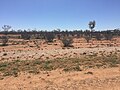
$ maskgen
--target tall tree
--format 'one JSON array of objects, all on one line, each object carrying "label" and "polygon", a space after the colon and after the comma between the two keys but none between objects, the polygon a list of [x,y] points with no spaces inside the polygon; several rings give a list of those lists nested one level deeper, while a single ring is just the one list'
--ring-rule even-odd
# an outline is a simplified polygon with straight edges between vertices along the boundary
[{"label": "tall tree", "polygon": [[4,36],[2,36],[2,45],[5,46],[7,45],[9,38],[7,35],[8,34],[8,30],[11,29],[11,26],[7,25],[5,25],[1,28],[4,30]]},{"label": "tall tree", "polygon": [[93,28],[95,28],[96,22],[94,21],[90,21],[88,25],[89,25],[90,30],[93,31]]},{"label": "tall tree", "polygon": [[11,26],[7,25],[5,25],[1,28],[3,29],[5,34],[7,34],[9,29],[11,29]]}]

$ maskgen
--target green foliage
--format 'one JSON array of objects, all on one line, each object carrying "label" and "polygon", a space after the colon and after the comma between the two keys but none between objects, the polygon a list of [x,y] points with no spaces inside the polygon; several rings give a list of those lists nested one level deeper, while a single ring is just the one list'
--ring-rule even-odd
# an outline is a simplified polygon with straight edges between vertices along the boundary
[{"label": "green foliage", "polygon": [[3,46],[7,46],[8,44],[7,45],[9,38],[7,36],[3,36],[1,37],[2,45]]},{"label": "green foliage", "polygon": [[52,33],[47,33],[46,36],[46,41],[49,42],[53,42],[53,40],[55,37],[56,36]]},{"label": "green foliage", "polygon": [[33,65],[40,65],[42,62],[39,60],[35,60],[33,63]]},{"label": "green foliage", "polygon": [[95,28],[96,22],[94,21],[90,21],[89,23],[89,27],[92,31],[93,28]]},{"label": "green foliage", "polygon": [[120,59],[117,55],[113,54],[111,54],[107,56],[98,56],[94,55],[90,56],[85,55],[84,57],[80,58],[64,58],[52,60],[40,61],[42,60],[31,60],[33,61],[27,60],[26,61],[18,60],[10,62],[1,62],[0,65],[0,73],[1,73],[0,75],[5,76],[12,76],[16,77],[18,76],[20,72],[26,72],[34,74],[38,74],[41,71],[49,71],[59,69],[61,69],[66,72],[69,71],[82,71],[83,69],[96,68],[103,68],[114,67],[118,67],[118,66],[120,63]]},{"label": "green foliage", "polygon": [[21,38],[25,40],[30,40],[31,36],[31,35],[26,32],[25,31],[22,35],[21,33]]},{"label": "green foliage", "polygon": [[73,45],[71,45],[73,42],[72,38],[64,38],[63,37],[62,42],[65,48],[66,47],[71,47]]}]

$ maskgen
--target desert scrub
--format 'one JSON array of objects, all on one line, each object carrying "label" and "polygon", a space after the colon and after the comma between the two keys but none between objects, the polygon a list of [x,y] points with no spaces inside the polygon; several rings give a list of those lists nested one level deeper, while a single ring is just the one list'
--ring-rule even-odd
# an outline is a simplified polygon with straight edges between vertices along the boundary
[{"label": "desert scrub", "polygon": [[65,71],[67,72],[68,71],[82,71],[82,70],[79,65],[75,65],[71,67],[67,67],[62,70]]},{"label": "desert scrub", "polygon": [[46,72],[46,70],[49,71],[53,70],[53,66],[52,61],[45,61],[47,62],[43,63],[43,68]]},{"label": "desert scrub", "polygon": [[[38,74],[41,71],[49,71],[59,69],[61,69],[66,72],[67,71],[79,71],[91,68],[102,68],[117,67],[120,63],[120,58],[116,55],[112,54],[114,55],[106,56],[86,56],[79,58],[60,58],[52,60],[47,60],[43,61],[39,60],[30,60],[32,61],[28,60],[22,61],[23,60],[18,60],[10,62],[6,61],[7,62],[0,62],[0,75],[5,76],[13,76],[17,77],[18,76],[20,72],[25,72],[34,74]],[[82,70],[81,68],[82,66]]]},{"label": "desert scrub", "polygon": [[0,63],[0,71],[4,71],[8,65],[8,62],[4,62]]},{"label": "desert scrub", "polygon": [[2,68],[7,67],[8,63],[9,62],[3,62],[1,63],[0,64],[0,68]]},{"label": "desert scrub", "polygon": [[73,47],[71,44],[73,43],[73,39],[71,38],[63,38],[62,41],[64,47]]},{"label": "desert scrub", "polygon": [[33,63],[33,65],[40,65],[41,63],[41,61],[39,60],[35,60]]},{"label": "desert scrub", "polygon": [[7,53],[4,53],[3,56],[7,56]]},{"label": "desert scrub", "polygon": [[103,57],[103,62],[108,64],[110,68],[111,67],[117,67],[118,65],[119,63],[120,65],[120,59],[116,54],[113,54],[109,55],[105,57]]}]

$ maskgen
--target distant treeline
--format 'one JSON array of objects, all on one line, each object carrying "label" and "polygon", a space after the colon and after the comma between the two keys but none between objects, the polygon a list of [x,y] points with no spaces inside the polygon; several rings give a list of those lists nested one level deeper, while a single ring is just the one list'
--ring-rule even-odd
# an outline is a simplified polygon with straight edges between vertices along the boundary
[{"label": "distant treeline", "polygon": [[111,30],[101,31],[96,31],[84,30],[86,31],[80,30],[75,30],[71,31],[67,30],[65,31],[61,31],[59,28],[58,30],[48,31],[39,31],[35,30],[29,31],[31,30],[27,31],[29,30],[21,30],[13,31],[15,30],[9,31],[0,31],[0,34],[6,34],[4,35],[9,34],[18,35],[18,34],[22,36],[19,38],[26,39],[31,39],[29,38],[40,39],[53,38],[57,38],[60,39],[66,37],[80,38],[82,37],[87,39],[96,38],[98,40],[103,40],[101,39],[110,40],[114,37],[116,37],[120,36],[120,29]]}]

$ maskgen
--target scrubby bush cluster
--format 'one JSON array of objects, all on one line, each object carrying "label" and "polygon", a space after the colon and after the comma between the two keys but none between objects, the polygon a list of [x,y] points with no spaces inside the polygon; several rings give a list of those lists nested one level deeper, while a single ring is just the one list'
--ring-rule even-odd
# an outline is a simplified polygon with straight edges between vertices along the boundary
[{"label": "scrubby bush cluster", "polygon": [[8,38],[7,36],[2,36],[1,38],[2,46],[7,46]]},{"label": "scrubby bush cluster", "polygon": [[[67,30],[66,31],[58,29],[56,30],[51,31],[35,30],[13,30],[13,29],[9,31],[8,30],[12,27],[8,26],[4,26],[3,28],[3,32],[2,30],[0,30],[0,34],[4,34],[4,37],[0,36],[0,40],[1,38],[2,40],[3,45],[6,45],[8,41],[8,37],[9,38],[11,37],[7,36],[8,34],[17,35],[19,36],[15,38],[17,38],[26,40],[35,39],[43,39],[47,41],[45,42],[53,42],[54,39],[57,39],[62,41],[65,47],[70,45],[72,43],[72,39],[75,38],[85,38],[88,43],[89,43],[89,41],[93,38],[97,40],[110,40],[114,37],[116,37],[120,36],[120,29],[109,30],[103,31],[105,30],[101,31],[95,31],[91,30],[93,31],[87,30],[75,30],[71,31]],[[71,39],[68,38],[71,37]]]},{"label": "scrubby bush cluster", "polygon": [[65,38],[61,40],[63,41],[62,42],[64,46],[65,47],[71,47],[73,45],[71,45],[73,42],[72,38]]}]

